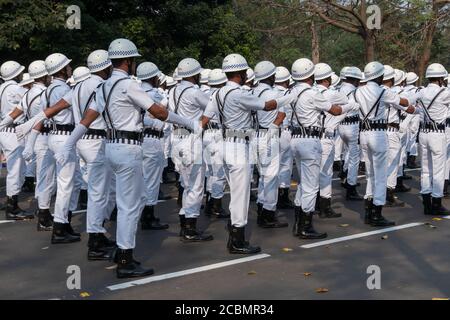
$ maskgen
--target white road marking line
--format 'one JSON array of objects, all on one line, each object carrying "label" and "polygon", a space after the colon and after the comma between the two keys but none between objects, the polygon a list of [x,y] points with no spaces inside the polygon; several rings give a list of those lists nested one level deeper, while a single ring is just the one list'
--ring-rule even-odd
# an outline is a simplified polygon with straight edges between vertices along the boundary
[{"label": "white road marking line", "polygon": [[141,279],[123,283],[109,286],[106,288],[112,291],[124,289],[136,286],[169,279],[183,276],[201,272],[225,267],[242,263],[248,262],[265,258],[270,257],[270,254],[259,254],[254,256],[236,259],[204,266],[185,270],[156,276],[153,276]]},{"label": "white road marking line", "polygon": [[415,222],[417,223],[412,223],[381,229],[373,231],[356,234],[337,238],[313,243],[300,246],[300,248],[308,249],[326,245],[356,239],[373,235],[390,232],[403,229],[424,225],[426,223],[421,223]]},{"label": "white road marking line", "polygon": [[15,222],[12,220],[0,220],[0,224],[9,223]]},{"label": "white road marking line", "polygon": [[72,214],[77,214],[86,213],[87,210],[85,208],[84,210],[80,210],[72,211]]}]

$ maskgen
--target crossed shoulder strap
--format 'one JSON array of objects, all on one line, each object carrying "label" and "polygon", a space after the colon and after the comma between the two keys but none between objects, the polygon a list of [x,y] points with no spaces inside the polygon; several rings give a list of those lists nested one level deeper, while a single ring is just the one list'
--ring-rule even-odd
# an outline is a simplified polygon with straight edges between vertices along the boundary
[{"label": "crossed shoulder strap", "polygon": [[436,124],[436,123],[431,117],[428,111],[434,103],[439,96],[447,89],[445,88],[444,88],[440,90],[431,101],[429,105],[426,107],[421,99],[418,100],[422,107],[425,113],[425,114],[430,121],[431,123]]},{"label": "crossed shoulder strap", "polygon": [[50,106],[50,99],[51,95],[55,89],[61,86],[62,85],[55,85],[57,86],[53,86],[49,91],[48,87],[45,91],[46,101],[46,108],[49,108]]},{"label": "crossed shoulder strap", "polygon": [[[387,89],[383,89],[381,93],[376,101],[371,108],[370,108],[368,113],[366,114],[365,115],[361,108],[360,107],[360,111],[363,116],[363,122],[367,121],[371,113],[375,110],[375,115],[379,114],[378,113],[380,103],[383,96],[386,90]],[[356,96],[356,92],[358,89],[357,90],[356,88],[354,97],[356,102],[359,103]]]},{"label": "crossed shoulder strap", "polygon": [[188,87],[183,89],[178,97],[178,101],[176,98],[176,88],[173,89],[173,99],[175,106],[174,113],[176,113],[178,112],[179,104],[184,93],[189,89],[194,88],[192,87]]},{"label": "crossed shoulder strap", "polygon": [[[42,96],[45,92],[45,90],[42,90],[39,94],[35,95],[29,102],[27,100],[27,118],[28,120],[31,116],[31,107],[36,100],[38,98]],[[27,99],[28,97],[30,95],[27,95]]]},{"label": "crossed shoulder strap", "polygon": [[222,88],[218,90],[217,91],[215,97],[216,98],[216,102],[218,106],[219,116],[219,120],[223,129],[223,130],[227,129],[225,124],[224,115],[224,109],[226,100],[229,94],[234,91],[238,89],[239,88],[234,88],[228,91],[225,95],[222,101],[220,99],[220,93],[222,89]]},{"label": "crossed shoulder strap", "polygon": [[111,100],[112,93],[117,85],[124,80],[129,79],[128,77],[124,77],[117,80],[112,86],[108,94],[109,95],[106,95],[105,88],[105,83],[107,82],[103,82],[101,85],[103,94],[103,98],[105,99],[105,106],[104,110],[110,124],[110,125],[114,132],[115,130],[115,128],[113,126],[112,119],[109,112],[108,108],[110,103],[110,98]]},{"label": "crossed shoulder strap", "polygon": [[15,83],[11,83],[7,85],[3,88],[2,94],[1,92],[0,97],[0,111],[2,106],[1,104],[2,104],[3,95],[6,90],[6,88],[14,84]]},{"label": "crossed shoulder strap", "polygon": [[309,90],[312,90],[312,88],[306,88],[302,90],[297,97],[294,103],[291,104],[291,107],[293,111],[291,118],[291,125],[292,123],[293,118],[295,115],[298,125],[298,126],[302,126],[299,120],[297,113],[295,109],[295,107],[297,104],[300,98],[303,94],[304,93]]}]

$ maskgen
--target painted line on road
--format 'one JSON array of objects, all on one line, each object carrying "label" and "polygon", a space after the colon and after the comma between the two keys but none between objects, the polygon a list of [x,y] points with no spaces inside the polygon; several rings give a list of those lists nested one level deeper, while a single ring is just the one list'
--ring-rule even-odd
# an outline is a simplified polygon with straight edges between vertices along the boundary
[{"label": "painted line on road", "polygon": [[153,276],[141,279],[123,283],[109,286],[106,288],[112,291],[124,289],[140,285],[148,284],[154,282],[175,278],[197,273],[202,272],[234,265],[248,262],[263,259],[271,256],[268,254],[259,254],[254,256],[236,259],[213,264],[181,271],[165,274],[157,276]]},{"label": "painted line on road", "polygon": [[15,221],[11,220],[0,220],[0,224],[8,223],[12,223]]}]

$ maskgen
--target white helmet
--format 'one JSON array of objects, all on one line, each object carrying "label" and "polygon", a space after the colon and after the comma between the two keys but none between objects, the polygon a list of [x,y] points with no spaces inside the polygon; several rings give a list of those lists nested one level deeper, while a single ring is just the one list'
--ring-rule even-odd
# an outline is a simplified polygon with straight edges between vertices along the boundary
[{"label": "white helmet", "polygon": [[210,71],[208,78],[208,85],[213,86],[222,84],[227,82],[228,78],[227,80],[226,74],[221,70],[223,69],[212,69],[214,70]]},{"label": "white helmet", "polygon": [[46,70],[47,68],[48,75],[52,75],[56,73],[61,70],[69,64],[72,60],[67,58],[64,54],[59,53],[55,53],[50,55],[45,59]]},{"label": "white helmet", "polygon": [[394,84],[395,86],[399,85],[406,79],[406,75],[404,71],[397,69],[395,69],[395,77]]},{"label": "white helmet", "polygon": [[343,67],[345,68],[344,73],[341,69],[341,79],[343,75],[345,80],[347,78],[352,78],[359,79],[359,80],[363,79],[363,74],[361,70],[357,67],[351,66],[353,67]]},{"label": "white helmet", "polygon": [[171,87],[176,85],[177,83],[177,82],[173,77],[167,76],[166,77],[166,83],[167,87]]},{"label": "white helmet", "polygon": [[386,80],[394,79],[396,74],[394,68],[389,65],[384,65],[384,72],[383,81],[388,81]]},{"label": "white helmet", "polygon": [[293,80],[304,80],[310,77],[314,74],[315,68],[314,64],[311,60],[304,58],[303,58],[296,60],[293,64],[291,70]]},{"label": "white helmet", "polygon": [[197,74],[201,73],[202,69],[200,63],[196,60],[192,58],[185,58],[179,62],[177,69],[177,73],[180,78],[185,78],[197,75]]},{"label": "white helmet", "polygon": [[426,78],[445,78],[448,76],[448,72],[447,71],[443,65],[438,63],[434,63],[430,65],[429,65],[426,71]]},{"label": "white helmet", "polygon": [[280,66],[276,68],[275,81],[275,83],[281,83],[286,81],[290,79],[291,77],[290,73],[288,69],[282,66]]},{"label": "white helmet", "polygon": [[73,86],[76,84],[74,80],[73,74],[71,77],[66,80],[66,82],[68,85],[72,87]]},{"label": "white helmet", "polygon": [[347,71],[350,67],[348,66],[346,66],[342,68],[340,72],[340,78],[345,80],[346,79],[346,75]]},{"label": "white helmet", "polygon": [[161,85],[165,83],[167,81],[167,77],[164,73],[160,72],[158,75],[159,84]]},{"label": "white helmet", "polygon": [[361,78],[360,83],[367,83],[367,81],[365,77],[365,75],[366,74],[362,73],[362,80]]},{"label": "white helmet", "polygon": [[86,67],[82,66],[78,67],[73,71],[73,79],[75,84],[79,82],[83,81],[87,79],[91,76],[90,70]]},{"label": "white helmet", "polygon": [[24,73],[22,77],[22,80],[19,84],[19,86],[22,86],[33,83],[34,81],[34,80],[30,75],[29,73]]},{"label": "white helmet", "polygon": [[124,58],[139,57],[141,56],[138,52],[136,45],[131,41],[127,39],[122,38],[118,38],[111,42],[108,49],[108,53],[109,59],[119,59]]},{"label": "white helmet", "polygon": [[136,72],[136,75],[139,80],[144,80],[152,78],[159,75],[160,71],[156,65],[154,63],[150,62],[144,62],[138,65]]},{"label": "white helmet", "polygon": [[7,61],[1,65],[0,70],[1,76],[5,81],[13,79],[19,75],[25,68],[25,67],[14,61]]},{"label": "white helmet", "polygon": [[208,82],[209,75],[211,71],[211,69],[203,69],[201,72],[200,83],[203,84],[207,84]]},{"label": "white helmet", "polygon": [[91,73],[95,73],[105,69],[111,66],[112,64],[107,51],[105,50],[96,50],[89,54],[89,55],[87,59],[87,65]]},{"label": "white helmet", "polygon": [[246,70],[249,68],[248,64],[245,58],[242,56],[238,54],[230,54],[224,58],[222,65],[222,69],[224,73]]},{"label": "white helmet", "polygon": [[45,62],[42,60],[37,60],[35,61],[34,61],[29,65],[28,70],[29,73],[32,78],[37,79],[45,76],[48,75],[47,68],[46,70]]},{"label": "white helmet", "polygon": [[255,77],[256,80],[259,81],[266,79],[272,76],[276,73],[276,67],[272,62],[268,61],[261,61],[256,65],[254,69]]},{"label": "white helmet", "polygon": [[255,79],[255,74],[252,68],[248,68],[246,71],[247,78],[246,82],[249,82]]},{"label": "white helmet", "polygon": [[366,82],[376,79],[384,75],[384,65],[379,62],[375,61],[374,61],[367,64],[364,69],[365,81]]},{"label": "white helmet", "polygon": [[407,85],[410,85],[416,83],[419,79],[418,75],[416,73],[412,72],[408,72],[406,75],[406,81]]},{"label": "white helmet", "polygon": [[335,87],[336,86],[338,85],[341,80],[339,76],[338,76],[334,73],[330,76],[332,77],[331,86]]},{"label": "white helmet", "polygon": [[333,71],[331,67],[328,64],[324,63],[318,63],[315,67],[314,74],[316,82],[318,80],[323,80],[331,77],[333,73]]},{"label": "white helmet", "polygon": [[175,69],[173,73],[173,77],[174,81],[181,81],[182,79],[183,78],[179,77],[178,72],[178,67],[176,68]]}]

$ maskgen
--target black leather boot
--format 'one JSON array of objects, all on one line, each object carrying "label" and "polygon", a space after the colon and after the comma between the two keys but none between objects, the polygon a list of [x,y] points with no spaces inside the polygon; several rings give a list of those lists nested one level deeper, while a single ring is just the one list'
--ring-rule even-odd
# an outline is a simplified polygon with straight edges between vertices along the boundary
[{"label": "black leather boot", "polygon": [[117,205],[116,205],[111,213],[109,221],[117,221]]},{"label": "black leather boot", "polygon": [[261,248],[257,246],[255,247],[251,246],[248,241],[245,240],[245,227],[239,227],[231,226],[229,236],[230,240],[229,241],[229,245],[228,249],[230,254],[255,254],[261,252]]},{"label": "black leather boot", "polygon": [[394,189],[387,188],[386,195],[386,207],[404,207],[405,205],[406,204],[402,201],[398,200],[398,199],[394,193]]},{"label": "black leather boot", "polygon": [[313,226],[312,219],[313,221],[313,212],[302,212],[300,216],[300,229],[299,238],[302,239],[322,239],[327,237],[327,233],[320,233],[315,230]]},{"label": "black leather boot", "polygon": [[422,194],[422,199],[424,210],[424,214],[427,215],[432,215],[432,205],[431,194]]},{"label": "black leather boot", "polygon": [[263,208],[261,214],[261,224],[259,224],[260,227],[265,228],[283,228],[288,227],[288,223],[286,222],[280,222],[276,216],[276,212],[275,211],[271,211]]},{"label": "black leather boot", "polygon": [[449,184],[449,180],[445,180],[444,183],[444,187],[443,192],[444,198],[450,198],[450,194],[448,188]]},{"label": "black leather boot", "polygon": [[292,233],[294,237],[298,237],[300,235],[301,223],[300,224],[301,219],[300,218],[303,212],[301,207],[299,207],[295,206],[294,211],[294,223]]},{"label": "black leather boot", "polygon": [[365,162],[361,161],[360,162],[358,170],[358,174],[360,175],[364,175],[366,171]]},{"label": "black leather boot", "polygon": [[179,182],[178,187],[178,195],[177,202],[178,206],[182,207],[182,199],[184,191],[184,186],[183,188]]},{"label": "black leather boot", "polygon": [[39,208],[38,213],[37,231],[52,231],[53,227],[53,218],[51,214],[49,209],[40,209]]},{"label": "black leather boot", "polygon": [[69,223],[67,225],[66,223],[67,232],[72,235],[78,237],[79,237],[82,235],[78,232],[74,231],[71,225],[72,217],[72,211],[69,211],[68,215],[68,219]]},{"label": "black leather boot", "polygon": [[201,234],[203,233],[197,231],[196,225],[197,221],[197,218],[186,218],[185,221],[185,230],[184,234],[181,239],[184,242],[200,242],[209,241],[213,240],[213,236],[208,234]]},{"label": "black leather boot", "polygon": [[31,193],[35,191],[35,178],[33,177],[25,177],[25,179],[24,183],[22,187],[22,192],[24,192]]},{"label": "black leather boot", "polygon": [[436,198],[432,197],[432,215],[449,215],[450,213],[450,212],[447,208],[442,205],[442,198]]},{"label": "black leather boot", "polygon": [[362,201],[364,198],[357,192],[356,185],[351,185],[347,183],[346,184],[346,199],[350,201]]},{"label": "black leather boot", "polygon": [[[88,260],[94,261],[103,260],[111,260],[114,258],[116,247],[115,242],[110,240],[102,233],[89,233],[88,248]],[[114,243],[114,245],[107,245],[111,243]]]},{"label": "black leather boot", "polygon": [[260,226],[263,224],[263,214],[262,216],[263,208],[263,204],[257,203],[257,225]]},{"label": "black leather boot", "polygon": [[403,172],[402,172],[403,174],[400,178],[404,180],[411,180],[412,178],[412,176],[407,174],[406,173],[404,167],[403,168]]},{"label": "black leather boot", "polygon": [[67,232],[67,226],[68,224],[59,223],[54,221],[53,226],[53,231],[51,239],[51,243],[54,244],[64,244],[68,243],[77,242],[81,240],[82,239],[78,236],[74,236]]},{"label": "black leather boot", "polygon": [[342,216],[342,214],[340,213],[335,212],[331,207],[331,198],[327,198],[321,197],[319,199],[319,204],[320,208],[319,217],[323,219],[330,218],[338,218]]},{"label": "black leather boot", "polygon": [[230,217],[230,214],[226,213],[222,206],[222,199],[216,199],[211,197],[210,200],[210,201],[212,205],[211,212],[212,210],[212,215],[216,217],[221,219]]},{"label": "black leather boot", "polygon": [[404,192],[408,192],[412,189],[411,188],[404,185],[403,183],[403,179],[400,177],[397,178],[397,183],[394,191],[399,193]]},{"label": "black leather boot", "polygon": [[83,189],[81,189],[79,193],[79,206],[81,210],[83,210],[87,209],[88,198],[88,194],[87,190]]},{"label": "black leather boot", "polygon": [[133,257],[133,249],[117,249],[117,263],[118,263],[116,271],[117,278],[131,278],[147,276],[154,274],[154,270],[150,268],[144,268],[140,266],[140,264],[135,261]]},{"label": "black leather boot", "polygon": [[290,209],[294,208],[294,205],[292,201],[290,200],[289,195],[289,188],[279,188],[278,191],[278,200],[277,207],[281,209]]},{"label": "black leather boot", "polygon": [[162,190],[160,189],[159,188],[158,200],[164,200],[164,201],[172,199],[173,198],[169,195],[164,194]]},{"label": "black leather boot", "polygon": [[407,160],[407,167],[411,169],[416,169],[421,167],[416,163],[416,156],[410,155],[408,155]]},{"label": "black leather boot", "polygon": [[169,225],[165,223],[161,223],[158,221],[160,220],[155,217],[154,212],[154,206],[145,206],[141,215],[141,229],[144,230],[161,230],[168,229]]},{"label": "black leather boot", "polygon": [[182,237],[184,236],[186,227],[186,220],[185,215],[179,215],[180,227],[180,229],[179,236]]},{"label": "black leather boot", "polygon": [[6,211],[6,219],[9,220],[27,220],[34,219],[34,214],[30,213],[29,213],[21,209],[18,204],[18,195],[15,195],[11,197],[7,197]]},{"label": "black leather boot", "polygon": [[371,216],[374,209],[373,203],[373,199],[365,199],[365,214],[364,223],[366,224],[370,224],[370,216]]},{"label": "black leather boot", "polygon": [[390,221],[386,219],[382,216],[382,210],[383,206],[382,205],[378,206],[377,205],[373,205],[373,209],[369,218],[369,223],[371,226],[378,227],[391,226],[395,225],[395,222]]}]

